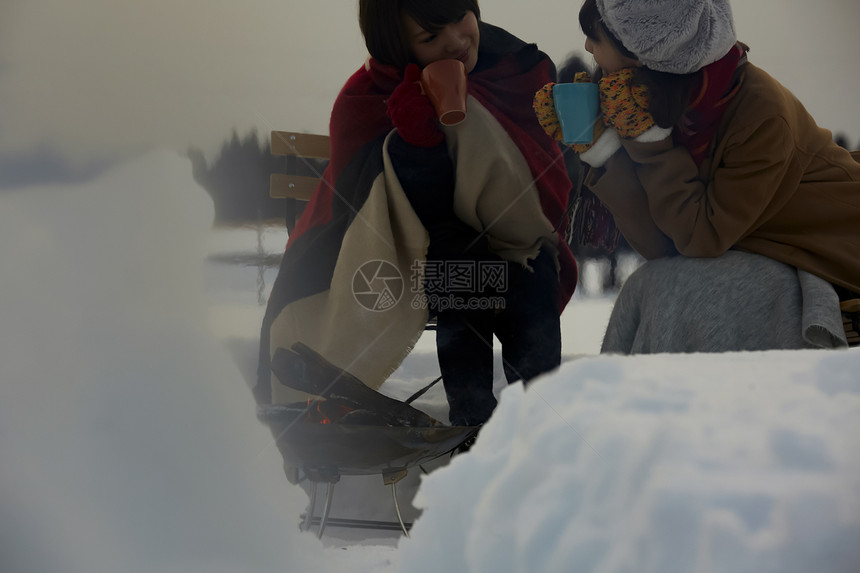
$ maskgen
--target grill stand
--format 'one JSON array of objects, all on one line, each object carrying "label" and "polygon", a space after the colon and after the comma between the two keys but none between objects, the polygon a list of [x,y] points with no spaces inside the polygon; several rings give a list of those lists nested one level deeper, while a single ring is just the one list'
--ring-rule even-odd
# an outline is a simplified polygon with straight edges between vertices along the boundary
[{"label": "grill stand", "polygon": [[318,485],[321,483],[326,483],[326,496],[324,505],[322,518],[320,520],[320,528],[318,534],[318,538],[322,538],[331,508],[335,484],[340,480],[339,474],[335,471],[327,471],[323,470],[309,471],[306,470],[306,475],[310,482],[310,490],[309,494],[310,500],[308,511],[303,522],[299,530],[306,531],[310,529],[314,520],[314,513],[316,501]]},{"label": "grill stand", "polygon": [[322,518],[320,522],[320,528],[318,534],[318,538],[322,538],[329,515],[331,507],[331,504],[333,497],[335,482],[328,482],[326,492],[326,497],[323,514]]},{"label": "grill stand", "polygon": [[[408,466],[438,457],[453,450],[477,432],[477,427],[447,426],[408,404],[438,381],[441,377],[411,397],[406,403],[390,398],[371,389],[353,375],[335,366],[303,343],[294,343],[290,349],[278,348],[272,357],[270,367],[281,383],[292,388],[350,408],[351,414],[359,410],[358,421],[341,424],[296,423],[307,416],[311,402],[307,404],[262,405],[257,417],[269,424],[284,458],[285,468],[301,467],[312,484],[310,509],[299,528],[307,531],[313,524],[317,483],[327,482],[326,498],[318,536],[322,538],[331,508],[334,487],[341,474],[372,474],[371,467],[382,474],[384,485],[392,485],[392,495],[400,529],[408,537],[408,529],[402,520],[395,484],[406,475]],[[366,447],[370,443],[378,446],[370,463],[367,459]],[[325,443],[327,452],[307,445]],[[297,472],[287,471],[287,477],[295,476]],[[366,423],[369,416],[374,424]],[[380,458],[380,446],[384,455]]]},{"label": "grill stand", "polygon": [[401,528],[405,536],[410,537],[402,518],[399,506],[396,490],[396,483],[406,476],[409,470],[403,469],[404,470],[383,472],[383,483],[387,485],[390,484],[393,498],[396,515]]},{"label": "grill stand", "polygon": [[[314,516],[318,485],[326,482],[326,494],[322,516],[319,520],[319,530],[316,536],[321,539],[324,533],[329,516],[332,504],[334,488],[340,477],[339,475],[326,472],[312,472],[307,475],[310,482],[310,501],[308,510],[300,527],[300,531],[309,531],[316,520]],[[397,496],[396,483],[405,477],[408,473],[407,469],[383,471],[382,476],[384,485],[390,485],[396,514],[399,526],[405,536],[409,537],[408,530],[403,520]]]},{"label": "grill stand", "polygon": [[308,531],[312,525],[315,507],[316,492],[318,483],[319,482],[313,481],[310,484],[310,494],[309,492],[310,502],[309,507],[304,519],[300,527],[300,531]]}]

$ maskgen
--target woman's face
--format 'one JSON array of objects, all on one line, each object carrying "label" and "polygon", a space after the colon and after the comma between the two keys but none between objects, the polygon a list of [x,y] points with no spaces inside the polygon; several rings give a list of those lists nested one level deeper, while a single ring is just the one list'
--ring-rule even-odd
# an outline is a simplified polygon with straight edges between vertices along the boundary
[{"label": "woman's face", "polygon": [[417,62],[422,67],[437,60],[446,59],[457,59],[463,61],[467,73],[471,72],[476,66],[478,57],[479,37],[478,21],[474,12],[468,10],[460,20],[449,23],[435,33],[429,32],[421,27],[417,22],[408,15],[404,16],[411,51]]},{"label": "woman's face", "polygon": [[585,44],[585,49],[593,55],[595,61],[605,74],[612,73],[623,69],[642,65],[639,61],[628,57],[621,53],[611,40],[606,35],[598,26],[597,34],[597,38],[587,37]]}]

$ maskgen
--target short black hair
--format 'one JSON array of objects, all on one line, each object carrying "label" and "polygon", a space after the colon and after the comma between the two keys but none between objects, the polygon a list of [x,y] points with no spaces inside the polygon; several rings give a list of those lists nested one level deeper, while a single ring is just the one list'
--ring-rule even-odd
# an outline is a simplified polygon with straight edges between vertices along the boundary
[{"label": "short black hair", "polygon": [[599,40],[602,31],[603,36],[609,39],[622,55],[632,59],[639,59],[631,52],[615,37],[604,23],[597,7],[596,0],[585,0],[579,12],[579,20],[580,26],[584,34],[589,38],[593,40]]},{"label": "short black hair", "polygon": [[410,40],[402,16],[408,15],[425,30],[434,33],[450,23],[458,21],[470,10],[480,19],[478,0],[359,0],[359,23],[368,51],[373,58],[381,62],[402,69],[415,59],[410,50]]}]

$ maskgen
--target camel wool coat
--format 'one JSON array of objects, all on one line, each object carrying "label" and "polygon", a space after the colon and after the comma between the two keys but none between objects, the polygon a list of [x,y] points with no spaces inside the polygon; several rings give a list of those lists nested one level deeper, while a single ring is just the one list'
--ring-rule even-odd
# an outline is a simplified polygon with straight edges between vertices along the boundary
[{"label": "camel wool coat", "polygon": [[721,118],[707,158],[697,167],[688,150],[671,139],[647,143],[622,139],[622,148],[600,168],[590,168],[584,182],[613,213],[617,226],[633,248],[648,259],[677,254],[692,257],[716,257],[733,248],[759,254],[795,266],[852,291],[860,292],[860,159],[834,143],[831,132],[820,127],[793,94],[764,71],[750,63],[744,63],[742,84]]}]

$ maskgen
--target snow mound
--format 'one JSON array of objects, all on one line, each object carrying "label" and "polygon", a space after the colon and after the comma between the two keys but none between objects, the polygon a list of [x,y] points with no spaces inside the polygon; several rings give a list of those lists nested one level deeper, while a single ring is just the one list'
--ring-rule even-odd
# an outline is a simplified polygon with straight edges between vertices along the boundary
[{"label": "snow mound", "polygon": [[621,572],[713,571],[760,572],[856,571],[860,563],[860,460],[856,454],[860,432],[860,353],[807,351],[702,355],[591,358],[569,363],[525,390],[519,384],[504,391],[498,409],[468,455],[455,458],[450,466],[425,477],[414,503],[426,510],[414,527],[412,540],[400,543],[400,561],[415,573],[436,571]]}]

